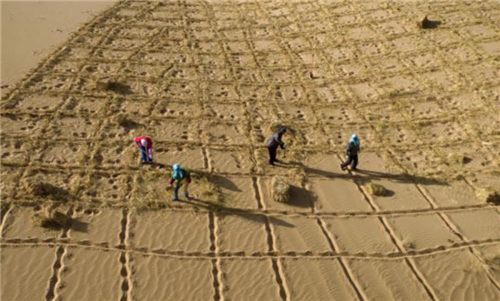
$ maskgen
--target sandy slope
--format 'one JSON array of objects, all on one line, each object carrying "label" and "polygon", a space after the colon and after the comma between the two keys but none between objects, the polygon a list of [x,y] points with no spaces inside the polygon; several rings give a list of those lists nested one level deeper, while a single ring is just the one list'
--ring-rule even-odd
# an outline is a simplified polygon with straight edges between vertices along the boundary
[{"label": "sandy slope", "polygon": [[19,1],[5,0],[0,2],[1,8],[1,34],[2,38],[1,55],[1,81],[2,89],[17,82],[31,69],[35,67],[40,61],[51,53],[68,38],[68,36],[93,15],[98,14],[114,2],[109,0],[79,1],[29,1],[23,0]]},{"label": "sandy slope", "polygon": [[[497,204],[487,203],[476,196],[477,189],[491,187],[500,192],[500,63],[500,6],[498,2],[443,1],[439,2],[241,1],[134,2],[119,2],[84,25],[2,96],[1,189],[2,300],[38,299],[107,300],[491,300],[500,299],[500,216]],[[169,169],[176,162],[190,169],[195,180],[190,191],[195,200],[173,203],[166,188]],[[268,166],[264,141],[278,124],[288,125],[287,150],[278,153],[285,163],[275,167]],[[339,169],[347,139],[355,131],[363,140],[359,172],[343,172]],[[44,230],[35,224],[32,217],[51,205],[73,218],[70,224],[58,230]],[[141,166],[131,139],[146,132],[154,139],[156,161],[165,165]],[[291,182],[291,200],[285,204],[272,201],[271,179],[280,174]],[[420,30],[415,22],[426,14],[442,23],[433,30]],[[381,184],[389,191],[384,197],[370,194],[369,183]],[[38,182],[53,185],[45,195],[33,189]],[[114,89],[98,89],[96,82],[118,82]]]}]

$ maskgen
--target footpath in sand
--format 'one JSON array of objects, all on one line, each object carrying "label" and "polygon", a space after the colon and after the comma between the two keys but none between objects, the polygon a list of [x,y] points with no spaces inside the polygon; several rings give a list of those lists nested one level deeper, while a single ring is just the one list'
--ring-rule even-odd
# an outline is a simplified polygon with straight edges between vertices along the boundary
[{"label": "footpath in sand", "polygon": [[[392,2],[370,1],[238,1],[119,2],[86,24],[15,85],[2,92],[1,113],[1,282],[2,300],[424,300],[500,300],[500,217],[498,206],[477,196],[477,190],[490,187],[500,192],[500,3],[493,1]],[[192,201],[172,203],[166,173],[174,162],[193,171]],[[290,127],[283,165],[268,167],[264,140],[279,123]],[[343,173],[338,167],[350,134],[357,133],[363,142],[359,173]],[[34,223],[33,216],[52,206],[72,217],[71,222],[60,230],[45,230]],[[133,137],[148,133],[155,141],[155,159],[166,166],[141,166]],[[293,184],[289,204],[272,201],[270,183],[274,175],[282,175]],[[424,16],[443,22],[433,29],[420,30],[415,23]],[[370,194],[370,183],[383,185],[388,191],[384,197]]]}]

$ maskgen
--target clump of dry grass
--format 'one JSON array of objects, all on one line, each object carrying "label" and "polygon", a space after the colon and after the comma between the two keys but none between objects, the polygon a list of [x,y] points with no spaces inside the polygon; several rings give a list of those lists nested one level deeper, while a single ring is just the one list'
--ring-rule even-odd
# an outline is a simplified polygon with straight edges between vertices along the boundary
[{"label": "clump of dry grass", "polygon": [[421,29],[433,29],[438,27],[441,23],[440,21],[434,21],[429,19],[428,16],[425,16],[424,18],[417,22],[417,26]]},{"label": "clump of dry grass", "polygon": [[56,188],[51,184],[42,182],[38,183],[36,183],[29,186],[28,190],[32,195],[39,196],[46,196],[50,195],[55,192]]},{"label": "clump of dry grass", "polygon": [[483,202],[496,204],[496,205],[500,204],[500,195],[497,191],[492,188],[488,187],[484,188],[481,188],[476,190],[476,194],[477,198]]},{"label": "clump of dry grass", "polygon": [[220,187],[214,183],[210,181],[209,177],[204,176],[200,179],[199,183],[200,187],[200,196],[203,200],[215,203],[223,203],[224,201],[224,195]]},{"label": "clump of dry grass", "polygon": [[95,82],[95,86],[97,90],[104,91],[109,91],[114,92],[120,94],[130,94],[130,88],[127,84],[122,83],[116,79],[105,77],[98,79]]},{"label": "clump of dry grass", "polygon": [[379,119],[375,124],[375,128],[378,132],[382,134],[387,132],[388,128],[389,130],[389,125],[387,121],[382,119]]},{"label": "clump of dry grass", "polygon": [[306,180],[307,179],[305,170],[302,168],[294,167],[296,168],[291,168],[288,172],[288,173],[293,180],[294,183],[299,186],[303,186],[305,184]]},{"label": "clump of dry grass", "polygon": [[280,176],[276,176],[272,178],[271,184],[272,196],[274,201],[285,203],[289,201],[290,195],[290,185],[286,179],[284,177]]},{"label": "clump of dry grass", "polygon": [[167,207],[167,203],[166,202],[159,199],[150,198],[146,198],[137,201],[133,203],[130,207],[131,207],[139,211],[144,210],[144,211],[151,210],[156,210],[163,209]]},{"label": "clump of dry grass", "polygon": [[379,184],[371,183],[370,183],[366,186],[368,191],[371,195],[378,196],[384,196],[388,194],[388,190],[383,186]]},{"label": "clump of dry grass", "polygon": [[71,217],[64,213],[50,206],[44,208],[39,212],[37,212],[32,216],[34,224],[41,227],[51,229],[61,229],[68,226],[71,222]]},{"label": "clump of dry grass", "polygon": [[403,245],[405,249],[411,251],[416,250],[416,243],[414,241],[406,240],[404,242],[403,240]]},{"label": "clump of dry grass", "polygon": [[119,125],[121,126],[125,126],[129,121],[129,120],[125,114],[117,114],[114,118],[114,122]]},{"label": "clump of dry grass", "polygon": [[459,154],[455,153],[452,153],[448,155],[448,162],[451,164],[463,165],[471,162],[472,160],[471,158],[464,155]]},{"label": "clump of dry grass", "polygon": [[49,197],[60,201],[63,200],[67,200],[70,196],[69,192],[66,190],[55,186],[49,183],[41,182],[37,182],[39,183],[34,183],[29,185],[28,188],[28,192],[32,195],[38,197],[49,198]]},{"label": "clump of dry grass", "polygon": [[137,127],[139,124],[136,122],[132,120],[125,114],[117,114],[113,119],[115,123],[124,128],[128,128],[126,129]]}]

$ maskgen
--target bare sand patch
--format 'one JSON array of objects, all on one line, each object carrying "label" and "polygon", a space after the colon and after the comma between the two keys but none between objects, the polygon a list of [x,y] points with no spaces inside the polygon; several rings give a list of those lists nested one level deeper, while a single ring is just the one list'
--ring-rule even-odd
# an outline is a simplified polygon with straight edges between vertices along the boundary
[{"label": "bare sand patch", "polygon": [[[290,297],[298,299],[312,299],[316,300],[341,299],[352,299],[356,298],[355,292],[349,284],[349,280],[342,271],[342,267],[337,260],[311,259],[292,258],[283,260],[283,268],[290,290]],[[316,287],[314,290],[308,289],[312,286]]]},{"label": "bare sand patch", "polygon": [[134,215],[131,221],[130,236],[129,240],[131,245],[137,247],[144,247],[150,250],[157,250],[167,252],[208,252],[210,244],[209,239],[209,235],[207,227],[208,223],[208,218],[206,214],[199,214],[191,212],[147,212],[138,215]]},{"label": "bare sand patch", "polygon": [[[266,228],[265,230],[266,216],[243,212],[228,212],[218,215],[218,241],[221,252],[242,253],[248,254],[257,253],[264,253],[268,251],[268,246]],[[251,229],[245,235],[231,230],[232,229]]]},{"label": "bare sand patch", "polygon": [[[332,239],[336,244],[340,251],[352,253],[378,253],[376,254],[395,252],[397,251],[397,247],[388,239],[388,235],[379,219],[375,217],[364,217],[360,218],[325,218],[324,220],[326,227],[332,234]],[[358,229],[364,229],[361,231]]]},{"label": "bare sand patch", "polygon": [[[273,280],[275,276],[273,270],[273,262],[269,259],[256,259],[252,260],[242,260],[244,261],[230,260],[222,261],[221,266],[226,272],[224,274],[222,279],[226,283],[225,286],[226,289],[225,296],[231,299],[246,300],[253,300],[254,298],[263,299],[274,299],[279,298],[279,287]],[[249,277],[245,279],[241,277],[242,273],[246,273]]]},{"label": "bare sand patch", "polygon": [[[77,1],[72,3],[53,1],[40,1],[36,3],[32,1],[2,1],[2,85],[12,85],[50,53],[68,38],[69,34],[75,30],[90,17],[99,13],[113,4],[112,0],[104,1]],[[25,22],[26,18],[30,18],[30,22]]]},{"label": "bare sand patch", "polygon": [[[405,216],[399,216],[388,218],[389,223],[392,224],[398,237],[402,242],[404,248],[408,251],[427,249],[452,245],[459,241],[459,237],[452,232],[438,215],[425,214],[427,215]],[[428,234],[432,232],[432,236]]]},{"label": "bare sand patch", "polygon": [[[425,257],[415,259],[417,266],[423,275],[429,280],[429,284],[432,288],[437,296],[446,300],[469,298],[467,297],[482,299],[497,298],[498,292],[493,283],[489,280],[487,275],[482,266],[470,252],[465,250],[459,250],[450,253],[446,253]],[[446,281],[451,273],[456,281],[452,283]],[[480,290],[476,290],[475,287],[480,287]]]},{"label": "bare sand patch", "polygon": [[[47,281],[51,276],[53,262],[55,261],[54,249],[49,247],[41,246],[42,247],[28,248],[3,247],[1,256],[2,272],[1,274],[4,284],[7,278],[10,287],[20,288],[24,287],[30,289],[10,289],[6,290],[2,289],[2,298],[9,300],[20,300],[43,299],[46,293]],[[12,277],[12,271],[16,271],[17,277]],[[21,256],[23,260],[18,260]]]},{"label": "bare sand patch", "polygon": [[147,300],[160,298],[163,299],[182,297],[191,300],[204,300],[209,296],[213,296],[215,292],[212,287],[212,265],[210,260],[204,259],[182,259],[182,260],[170,258],[152,257],[138,255],[132,257],[133,262],[132,264],[135,271],[131,285],[135,287],[131,294],[136,298]]},{"label": "bare sand patch", "polygon": [[121,294],[121,279],[115,276],[120,273],[120,255],[116,252],[107,252],[102,255],[100,250],[72,248],[68,248],[63,259],[63,265],[61,275],[64,279],[63,284],[58,287],[57,292],[62,298],[86,300],[105,299],[118,299]]},{"label": "bare sand patch", "polygon": [[424,287],[414,275],[411,269],[404,260],[374,260],[370,261],[353,259],[348,261],[352,269],[354,276],[365,289],[365,293],[371,298],[392,299],[406,299],[431,300]]}]

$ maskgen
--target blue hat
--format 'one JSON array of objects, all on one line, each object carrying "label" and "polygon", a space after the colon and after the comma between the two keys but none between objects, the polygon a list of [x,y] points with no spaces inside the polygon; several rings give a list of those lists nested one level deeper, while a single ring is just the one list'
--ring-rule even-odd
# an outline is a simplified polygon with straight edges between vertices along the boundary
[{"label": "blue hat", "polygon": [[354,133],[351,137],[350,142],[349,140],[350,144],[352,141],[355,145],[359,146],[360,145],[360,141],[357,135],[355,134]]}]

